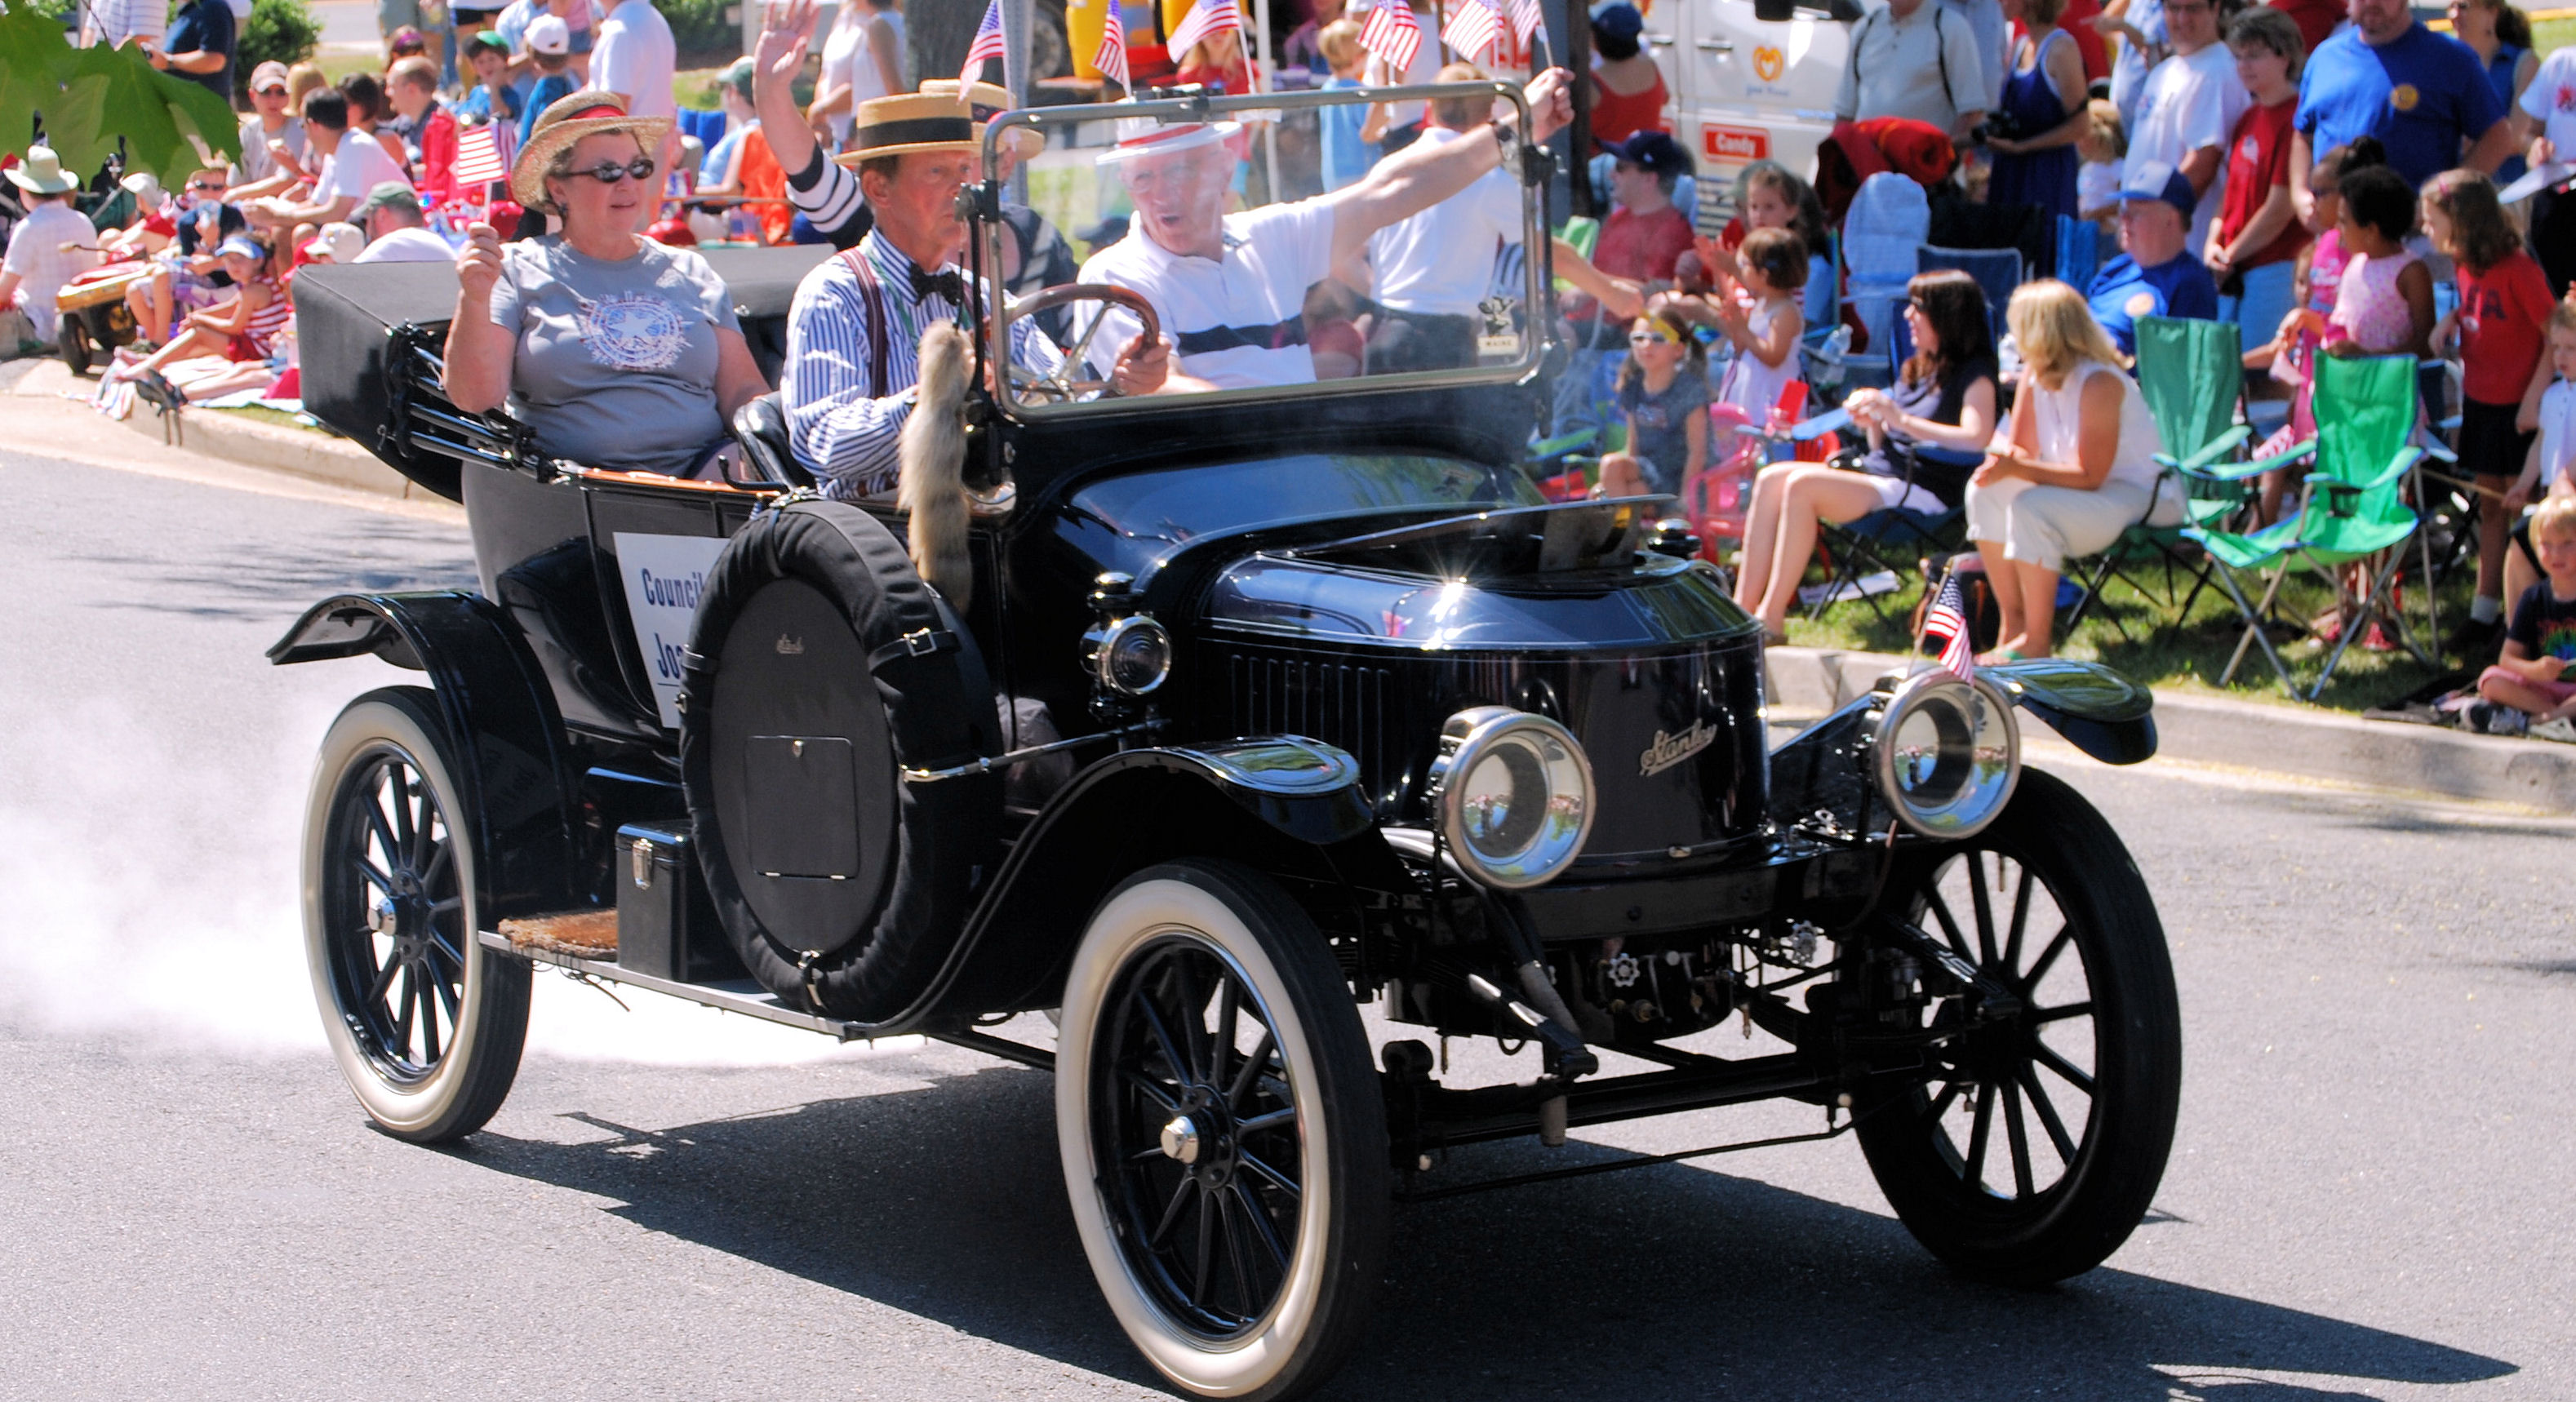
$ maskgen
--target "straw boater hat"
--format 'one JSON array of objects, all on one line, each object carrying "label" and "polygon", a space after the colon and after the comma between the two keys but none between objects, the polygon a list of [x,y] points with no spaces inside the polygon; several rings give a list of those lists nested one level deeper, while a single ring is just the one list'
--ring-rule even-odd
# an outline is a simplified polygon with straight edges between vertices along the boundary
[{"label": "straw boater hat", "polygon": [[657,152],[674,123],[670,118],[630,116],[624,99],[611,91],[588,90],[573,93],[549,105],[537,118],[511,169],[510,190],[515,201],[529,208],[552,209],[543,184],[546,170],[557,154],[587,136],[604,132],[631,131],[647,155]]},{"label": "straw boater hat", "polygon": [[[973,120],[979,124],[986,123],[999,114],[1019,107],[1005,87],[988,82],[977,81],[970,86],[966,94]],[[1046,148],[1047,137],[1045,131],[1029,127],[1009,128],[1007,138],[1013,151],[1023,161],[1032,159]],[[953,98],[958,95],[959,85],[955,79],[930,79],[919,84],[919,91],[925,95]]]},{"label": "straw boater hat", "polygon": [[858,103],[851,132],[852,148],[835,156],[837,163],[853,169],[866,160],[911,153],[958,152],[977,154],[982,131],[965,103],[952,92],[946,95],[902,94],[871,99]]},{"label": "straw boater hat", "polygon": [[6,172],[9,180],[21,188],[38,195],[58,195],[79,189],[79,182],[63,173],[58,155],[50,146],[35,145],[28,148],[22,165]]}]

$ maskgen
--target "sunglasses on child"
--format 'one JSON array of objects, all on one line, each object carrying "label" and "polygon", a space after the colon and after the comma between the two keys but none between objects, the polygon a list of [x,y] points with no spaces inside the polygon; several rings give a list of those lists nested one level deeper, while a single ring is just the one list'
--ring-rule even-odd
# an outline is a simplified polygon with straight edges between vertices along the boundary
[{"label": "sunglasses on child", "polygon": [[589,178],[605,185],[614,184],[625,178],[631,178],[639,182],[650,180],[656,174],[657,164],[651,157],[640,156],[629,164],[622,166],[606,160],[591,168],[569,171],[569,175]]}]

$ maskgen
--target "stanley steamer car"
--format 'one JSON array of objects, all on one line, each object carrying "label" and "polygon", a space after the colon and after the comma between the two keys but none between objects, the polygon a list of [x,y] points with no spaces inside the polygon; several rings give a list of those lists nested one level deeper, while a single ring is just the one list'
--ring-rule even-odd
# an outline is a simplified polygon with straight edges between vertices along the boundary
[{"label": "stanley steamer car", "polygon": [[[1316,383],[1178,397],[1115,398],[1083,368],[1009,375],[964,400],[961,502],[822,501],[784,453],[775,405],[755,401],[736,428],[763,480],[677,481],[545,459],[509,419],[454,411],[432,354],[455,284],[443,267],[311,269],[299,294],[315,405],[397,468],[468,507],[481,591],[335,597],[312,608],[270,654],[280,664],[371,653],[425,677],[356,699],[327,733],[312,790],[302,869],[312,981],[339,1061],[367,1113],[395,1136],[438,1143],[483,1126],[513,1083],[538,963],[847,1039],[918,1033],[1054,1071],[1061,1163],[1084,1250],[1128,1337],[1177,1386],[1205,1396],[1289,1397],[1327,1378],[1366,1325],[1396,1200],[1565,1174],[1566,1168],[1460,1185],[1451,1147],[1773,1098],[1818,1106],[1818,1139],[1851,1132],[1903,1223],[1934,1253],[1974,1276],[2032,1285],[2088,1271],[2140,1222],[2167,1159],[2181,1068],[2176,995],[2154,903],[2114,831],[2066,783],[2021,765],[2015,714],[2030,713],[2103,760],[2135,763],[2155,748],[2147,694],[2100,670],[2057,661],[1897,679],[1770,750],[1759,634],[1657,499],[1547,503],[1520,466],[1544,351],[1546,266],[1504,250],[1467,365],[1379,376],[1315,331]],[[1154,311],[1130,292],[1056,287],[972,328],[975,386],[1017,317],[1061,312],[1068,344]],[[1304,94],[1011,114],[991,127],[1039,126],[1062,153],[1113,119],[1177,122],[1333,101]],[[774,372],[779,319],[810,251],[715,253]],[[1431,1039],[1494,1038],[1524,1069],[1500,1085],[1444,1080]],[[997,185],[973,187],[975,267],[997,266]],[[981,1030],[1033,1009],[1057,1019],[1052,1051]],[[1511,164],[1534,248],[1544,161]],[[934,509],[960,523],[942,558],[907,550]]]}]

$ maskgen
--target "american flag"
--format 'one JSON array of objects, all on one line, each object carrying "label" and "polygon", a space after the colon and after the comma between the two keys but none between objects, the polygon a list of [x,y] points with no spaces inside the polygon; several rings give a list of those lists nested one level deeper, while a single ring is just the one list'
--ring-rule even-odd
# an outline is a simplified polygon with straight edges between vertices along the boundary
[{"label": "american flag", "polygon": [[501,150],[495,124],[485,123],[466,128],[459,136],[456,156],[451,169],[457,185],[471,189],[507,179],[508,165]]},{"label": "american flag", "polygon": [[1380,0],[1369,12],[1364,23],[1360,41],[1363,47],[1386,62],[1398,82],[1409,72],[1422,41],[1421,28],[1406,0]]},{"label": "american flag", "polygon": [[1509,0],[1509,15],[1512,26],[1522,47],[1527,48],[1544,25],[1539,0]]},{"label": "american flag", "polygon": [[1211,34],[1226,30],[1241,31],[1241,19],[1235,0],[1198,0],[1169,34],[1166,47],[1176,60]]},{"label": "american flag", "polygon": [[1108,0],[1100,43],[1094,57],[1094,66],[1103,76],[1114,80],[1121,89],[1132,89],[1120,0]]},{"label": "american flag", "polygon": [[1973,641],[1963,595],[1954,566],[1945,571],[1942,583],[1924,617],[1923,634],[1927,640],[1938,639],[1942,644],[1937,663],[1966,681],[1973,679],[1975,668]]},{"label": "american flag", "polygon": [[999,0],[988,0],[988,5],[966,54],[960,76],[960,84],[970,84],[980,79],[986,61],[1007,61]]},{"label": "american flag", "polygon": [[1443,42],[1465,62],[1481,62],[1501,32],[1501,20],[1492,7],[1483,0],[1457,0],[1448,12],[1442,35]]}]

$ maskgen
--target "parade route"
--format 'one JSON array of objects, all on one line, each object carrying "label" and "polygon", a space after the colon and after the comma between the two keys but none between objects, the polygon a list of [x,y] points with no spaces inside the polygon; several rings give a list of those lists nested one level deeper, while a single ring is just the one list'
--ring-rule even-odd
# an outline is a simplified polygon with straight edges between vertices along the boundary
[{"label": "parade route", "polygon": [[[0,1398],[263,1397],[1163,1397],[1117,1330],[1086,1269],[1063,1195],[1047,1076],[944,1045],[841,1046],[665,1000],[542,978],[519,1086],[486,1132],[441,1152],[373,1133],[323,1050],[296,928],[296,844],[316,740],[346,699],[418,677],[367,659],[274,669],[261,654],[299,612],[331,592],[471,586],[472,560],[457,514],[213,485],[38,457],[23,440],[0,450],[0,590],[0,890],[0,1300]],[[2576,1396],[2576,1173],[2566,1069],[2576,1053],[2576,947],[2562,881],[2576,821],[2156,763],[2115,772],[2045,744],[2037,760],[2075,782],[2117,825],[2160,903],[2181,987],[2186,1062],[2181,1127],[2155,1212],[2104,1268],[2047,1292],[1972,1286],[1933,1263],[1893,1220],[1850,1141],[1802,1145],[1400,1208],[1375,1330],[1323,1397],[1405,1399],[2010,1398],[2279,1402]],[[1459,1152],[1425,1184],[1819,1128],[1813,1108],[1775,1103],[1583,1131],[1561,1151],[1514,1143]],[[1733,1024],[1689,1044],[1742,1055]],[[1023,1017],[1004,1034],[1043,1042],[1047,1024]]]}]

